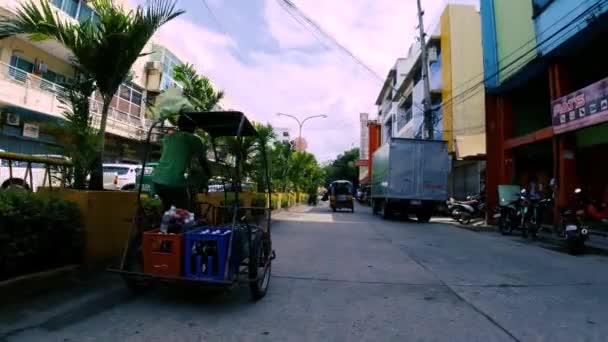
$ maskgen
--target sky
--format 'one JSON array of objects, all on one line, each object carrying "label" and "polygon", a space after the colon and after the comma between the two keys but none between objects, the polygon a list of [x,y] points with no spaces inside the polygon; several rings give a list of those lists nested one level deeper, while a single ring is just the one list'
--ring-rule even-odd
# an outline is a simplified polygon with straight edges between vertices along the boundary
[{"label": "sky", "polygon": [[[291,0],[304,12],[372,69],[373,73],[365,69],[326,40],[303,27],[279,5],[280,0],[206,0],[211,12],[206,7],[203,0],[178,0],[177,6],[187,12],[161,28],[155,39],[169,48],[185,61],[194,64],[199,72],[207,76],[226,93],[227,108],[242,110],[252,120],[290,129],[293,137],[298,134],[297,124],[293,119],[276,116],[277,111],[301,117],[324,114],[328,118],[306,121],[302,134],[308,143],[308,151],[314,153],[319,161],[324,162],[334,158],[343,151],[358,146],[360,133],[359,114],[367,111],[373,119],[377,111],[374,104],[385,77],[397,58],[405,56],[417,33],[416,0]],[[446,0],[422,0],[425,13],[425,25],[430,31],[435,27]],[[470,3],[476,0],[457,0],[449,2]]]}]

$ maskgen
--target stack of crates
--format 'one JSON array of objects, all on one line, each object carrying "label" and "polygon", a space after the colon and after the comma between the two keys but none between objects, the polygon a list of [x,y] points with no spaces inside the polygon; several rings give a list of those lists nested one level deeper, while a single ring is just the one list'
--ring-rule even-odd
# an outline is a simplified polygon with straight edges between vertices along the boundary
[{"label": "stack of crates", "polygon": [[230,279],[232,270],[228,262],[230,240],[232,233],[231,228],[219,227],[202,227],[186,233],[185,236],[185,250],[184,275],[189,278],[203,280],[214,280],[221,281]]}]

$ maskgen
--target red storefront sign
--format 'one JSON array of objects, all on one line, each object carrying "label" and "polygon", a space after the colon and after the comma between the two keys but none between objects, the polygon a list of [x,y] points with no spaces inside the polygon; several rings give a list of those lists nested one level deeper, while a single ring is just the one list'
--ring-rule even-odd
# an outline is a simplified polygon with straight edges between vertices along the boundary
[{"label": "red storefront sign", "polygon": [[608,77],[577,91],[552,101],[552,121],[555,133],[562,133],[597,124],[608,121]]}]

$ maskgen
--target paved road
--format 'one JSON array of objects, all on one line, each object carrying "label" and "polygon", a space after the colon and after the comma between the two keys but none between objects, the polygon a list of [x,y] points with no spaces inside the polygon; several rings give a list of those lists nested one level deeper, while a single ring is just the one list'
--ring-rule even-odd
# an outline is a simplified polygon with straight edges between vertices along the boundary
[{"label": "paved road", "polygon": [[246,289],[223,295],[183,289],[159,288],[140,296],[130,296],[114,276],[105,276],[65,291],[34,299],[20,306],[0,309],[0,340],[19,341],[485,341],[608,341],[608,257],[598,255],[570,256],[561,252],[522,242],[519,238],[505,238],[493,233],[477,233],[438,223],[388,222],[372,216],[368,209],[359,207],[356,213],[331,213],[325,206],[313,209],[301,208],[277,215],[273,236],[278,257],[273,265],[273,275],[268,295],[261,302],[251,303]]}]

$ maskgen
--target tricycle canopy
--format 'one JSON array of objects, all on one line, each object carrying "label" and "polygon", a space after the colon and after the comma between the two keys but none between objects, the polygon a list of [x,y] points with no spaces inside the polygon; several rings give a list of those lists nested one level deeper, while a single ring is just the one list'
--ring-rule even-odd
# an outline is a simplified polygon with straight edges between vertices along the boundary
[{"label": "tricycle canopy", "polygon": [[213,138],[231,136],[257,136],[257,132],[251,123],[243,113],[238,111],[203,111],[199,112],[184,112],[179,115],[185,116],[195,123],[196,127],[200,128],[209,134]]}]

